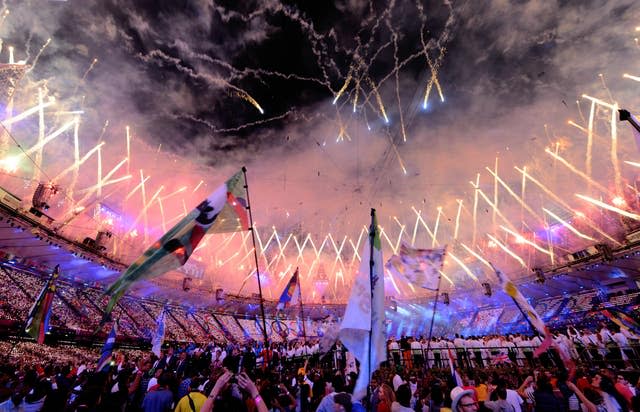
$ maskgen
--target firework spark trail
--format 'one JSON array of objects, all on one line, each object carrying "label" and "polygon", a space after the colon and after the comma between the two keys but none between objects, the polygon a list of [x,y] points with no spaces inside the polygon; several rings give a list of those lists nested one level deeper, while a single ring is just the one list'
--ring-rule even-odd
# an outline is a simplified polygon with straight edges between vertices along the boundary
[{"label": "firework spark trail", "polygon": [[38,136],[35,153],[34,159],[35,165],[34,171],[33,178],[36,182],[40,181],[40,176],[42,168],[43,152],[45,133],[44,108],[43,110],[44,97],[42,88],[38,88],[38,107],[40,108],[38,114],[39,123],[38,124]]},{"label": "firework spark trail", "polygon": [[98,58],[94,58],[91,63],[87,70],[84,73],[81,79],[81,81],[85,81],[88,75],[94,68],[98,62]]},{"label": "firework spark trail", "polygon": [[626,211],[617,207],[610,205],[606,203],[581,194],[575,194],[579,198],[585,200],[599,207],[619,214],[635,220],[640,221],[640,215]]},{"label": "firework spark trail", "polygon": [[583,124],[586,124],[587,122],[582,111],[582,108],[579,100],[576,100],[576,104],[579,116]]},{"label": "firework spark trail", "polygon": [[478,194],[480,178],[479,172],[476,176],[476,179],[474,187],[474,200],[472,216],[473,222],[472,247],[476,245],[477,233],[477,218],[478,198]]},{"label": "firework spark trail", "polygon": [[515,238],[517,242],[519,242],[527,244],[533,247],[537,250],[545,254],[550,255],[552,254],[547,250],[539,246],[534,242],[530,241],[523,236],[501,225],[500,224],[500,228],[504,230],[506,232],[510,234]]},{"label": "firework spark trail", "polygon": [[447,253],[447,257],[449,257],[453,259],[464,271],[470,278],[477,282],[479,281],[478,279],[463,261],[457,257],[452,253],[449,250]]},{"label": "firework spark trail", "polygon": [[454,235],[454,240],[457,240],[459,231],[460,222],[460,218],[463,205],[463,200],[461,199],[456,199],[458,205],[455,222]]},{"label": "firework spark trail", "polygon": [[31,115],[43,109],[55,104],[55,99],[49,96],[49,101],[40,105],[39,103],[38,105],[26,110],[15,116],[13,116],[7,119],[2,121],[3,125],[8,128],[11,125],[25,119]]},{"label": "firework spark trail", "polygon": [[347,88],[349,85],[352,79],[352,67],[350,67],[349,70],[348,74],[345,81],[343,85],[336,95],[333,101],[334,106],[336,104],[338,100]]},{"label": "firework spark trail", "polygon": [[52,38],[48,38],[47,40],[40,49],[34,58],[34,59],[29,68],[26,72],[28,73],[30,72],[35,68],[40,57],[46,48],[51,42]]},{"label": "firework spark trail", "polygon": [[[404,143],[407,139],[404,121],[404,117],[401,100],[400,93],[400,88],[399,71],[395,71],[395,91],[398,108],[399,117],[400,121],[401,133]],[[394,58],[395,66],[398,67],[398,56],[397,33],[393,32],[392,37],[394,48]],[[391,30],[393,29],[390,27],[388,28]]]},{"label": "firework spark trail", "polygon": [[492,209],[496,211],[497,215],[508,225],[511,230],[518,231],[515,227],[506,217],[499,209],[489,198],[482,190],[475,186],[473,182],[469,182],[476,190],[477,188],[478,193]]},{"label": "firework spark trail", "polygon": [[599,75],[598,75],[601,81],[603,87],[607,93],[610,101],[614,101],[613,97],[611,93],[611,92],[607,86],[605,81],[604,76],[601,72]]},{"label": "firework spark trail", "polygon": [[499,204],[498,201],[498,169],[499,159],[497,156],[495,159],[495,167],[493,175],[494,177],[494,185],[493,190],[494,188],[493,205],[494,203],[495,207],[493,210],[492,217],[492,223],[494,230],[496,226],[496,208],[497,210]]},{"label": "firework spark trail", "polygon": [[433,236],[432,243],[431,247],[434,248],[437,242],[437,235],[439,227],[440,219],[440,218],[442,214],[442,207],[438,205],[437,209],[437,213],[436,220],[434,226]]},{"label": "firework spark trail", "polygon": [[[570,205],[557,195],[549,189],[543,184],[532,176],[531,174],[527,174],[526,170],[518,168],[517,166],[513,166],[517,171],[523,174],[523,178],[525,177],[537,186],[553,200],[559,204],[564,208],[574,214],[578,214]],[[585,215],[584,218],[585,224],[598,233],[609,240],[615,243],[616,245],[621,246],[621,243],[599,228],[595,222]],[[543,216],[546,223],[546,218],[543,214]]]},{"label": "firework spark trail", "polygon": [[143,178],[142,177],[142,170],[140,170],[141,176],[141,180],[139,184],[130,191],[127,195],[124,200],[125,201],[129,200],[138,190],[143,188],[143,187],[146,182],[151,176],[147,176]]},{"label": "firework spark trail", "polygon": [[201,186],[204,182],[203,180],[200,180],[198,184],[196,186],[192,191],[192,193],[195,193]]},{"label": "firework spark trail", "polygon": [[[164,185],[161,185],[148,202],[143,202],[143,208],[136,217],[128,230],[131,231],[135,228],[137,224],[142,218],[146,218],[148,210],[154,203],[164,188]],[[145,233],[147,232],[146,229],[147,225],[145,223]]]},{"label": "firework spark trail", "polygon": [[127,158],[130,159],[130,160],[127,164],[127,174],[131,173],[130,172],[131,161],[132,157],[131,156],[131,141],[130,128],[128,125],[125,127],[126,137],[126,150]]},{"label": "firework spark trail", "polygon": [[614,183],[616,190],[616,196],[622,196],[624,192],[621,173],[620,164],[617,153],[617,144],[618,140],[617,135],[617,123],[618,105],[619,104],[615,103],[611,112],[611,160],[613,165],[614,171]]},{"label": "firework spark trail", "polygon": [[217,133],[229,133],[238,132],[244,129],[265,124],[274,121],[283,119],[295,113],[292,109],[283,114],[260,120],[243,124],[237,127],[227,128],[223,128],[219,129],[212,123],[204,119],[199,118],[192,115],[182,114],[175,117],[180,118],[186,119],[203,124],[210,128],[212,132]]},{"label": "firework spark trail", "polygon": [[97,158],[98,162],[97,171],[97,180],[98,184],[97,197],[100,198],[102,194],[102,192],[101,185],[103,181],[102,174],[102,152],[101,148],[99,148]]},{"label": "firework spark trail", "polygon": [[560,223],[567,228],[572,232],[578,236],[587,240],[593,241],[594,239],[584,234],[579,231],[569,223],[558,216],[549,210],[543,207],[542,210]]},{"label": "firework spark trail", "polygon": [[[589,116],[588,130],[587,137],[587,146],[586,165],[587,175],[591,180],[592,176],[592,154],[594,127],[595,108],[596,103],[592,100]],[[589,193],[591,190],[591,181],[589,181]]]},{"label": "firework spark trail", "polygon": [[528,267],[522,258],[514,252],[501,242],[495,237],[490,234],[486,235],[498,246],[505,252],[519,262],[523,268],[528,269]]},{"label": "firework spark trail", "polygon": [[4,6],[0,16],[0,26],[1,28],[6,19],[10,13],[9,9],[5,7]]},{"label": "firework spark trail", "polygon": [[[79,128],[80,122],[78,117],[76,120],[74,127],[74,162],[71,167],[74,171],[69,189],[70,197],[72,197],[75,189],[79,175],[80,160],[79,135]],[[61,174],[59,174],[54,180],[55,183]],[[96,146],[100,147],[101,145]]]},{"label": "firework spark trail", "polygon": [[[69,166],[52,179],[52,181],[56,182],[60,180],[63,176],[73,170],[76,176],[75,170],[77,169],[93,155],[99,149],[107,143],[101,141],[100,143],[87,152],[83,157],[73,164]],[[70,191],[72,186],[76,186],[74,184],[70,185]]]},{"label": "firework spark trail", "polygon": [[459,243],[464,249],[478,260],[484,264],[491,269],[492,269],[492,267],[490,263],[477,253],[474,251],[469,247],[463,243]]},{"label": "firework spark trail", "polygon": [[59,136],[73,126],[76,122],[76,119],[68,122],[50,134],[46,136],[41,140],[39,139],[38,143],[33,146],[25,151],[25,155],[30,156],[35,152],[40,150],[50,142]]},{"label": "firework spark trail", "polygon": [[594,186],[599,190],[607,194],[611,194],[609,190],[601,184],[590,178],[584,173],[576,168],[565,159],[551,151],[549,148],[545,148],[545,152],[551,156],[556,160],[558,160],[570,170],[587,181],[589,183]]},{"label": "firework spark trail", "polygon": [[377,104],[381,114],[384,119],[385,123],[388,124],[389,120],[386,113],[382,99],[375,84],[373,82],[370,77],[367,77],[367,81],[368,80],[376,99]]},{"label": "firework spark trail", "polygon": [[543,223],[543,218],[538,214],[528,205],[524,202],[523,198],[519,197],[499,176],[486,166],[486,170],[492,175],[493,175],[497,182],[501,184],[514,199],[519,202],[519,204],[541,223]]},{"label": "firework spark trail", "polygon": [[[65,217],[67,217],[72,214],[75,209],[80,206],[85,206],[84,203],[102,186],[106,183],[128,159],[124,158],[110,171],[94,186],[92,186],[92,189],[87,192],[84,197],[74,203],[70,208]],[[100,148],[98,148],[98,155],[100,155]]]},{"label": "firework spark trail", "polygon": [[265,112],[255,99],[246,91],[230,83],[226,80],[220,77],[215,77],[208,74],[197,72],[190,68],[183,65],[181,59],[170,56],[158,49],[148,52],[145,56],[140,52],[136,57],[146,63],[166,63],[170,64],[178,70],[191,78],[204,81],[210,85],[212,85],[223,88],[228,88],[235,92],[237,96],[249,102],[262,114]]},{"label": "firework spark trail", "polygon": [[407,170],[396,146],[390,138],[390,143],[396,155],[399,162],[401,168],[404,174],[407,175]]},{"label": "firework spark trail", "polygon": [[623,73],[623,78],[625,78],[638,82],[640,82],[640,77],[631,75],[626,73],[624,75]]}]

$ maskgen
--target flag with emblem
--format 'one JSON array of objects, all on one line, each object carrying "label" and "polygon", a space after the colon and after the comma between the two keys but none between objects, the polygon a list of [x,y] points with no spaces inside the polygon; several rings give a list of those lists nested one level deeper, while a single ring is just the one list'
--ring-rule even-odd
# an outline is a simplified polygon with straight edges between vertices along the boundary
[{"label": "flag with emblem", "polygon": [[247,208],[246,183],[243,169],[220,186],[194,209],[150,247],[104,292],[111,297],[105,310],[105,318],[110,314],[119,299],[129,288],[132,284],[140,280],[156,277],[185,264],[206,233],[222,233],[249,230],[248,212]]},{"label": "flag with emblem", "polygon": [[437,291],[440,273],[443,265],[446,252],[446,248],[428,249],[419,249],[413,248],[403,243],[397,255],[393,255],[386,264],[386,268],[395,275],[403,277],[413,284],[420,287],[431,290]]}]

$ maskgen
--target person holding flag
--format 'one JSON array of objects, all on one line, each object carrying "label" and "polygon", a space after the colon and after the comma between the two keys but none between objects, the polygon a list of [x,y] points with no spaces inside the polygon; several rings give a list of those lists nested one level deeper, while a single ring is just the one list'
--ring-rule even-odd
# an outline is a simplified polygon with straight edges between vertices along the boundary
[{"label": "person holding flag", "polygon": [[101,372],[109,367],[112,359],[112,353],[115,346],[117,331],[117,324],[118,323],[114,322],[111,330],[108,336],[102,349],[100,358],[97,363],[96,372]]}]

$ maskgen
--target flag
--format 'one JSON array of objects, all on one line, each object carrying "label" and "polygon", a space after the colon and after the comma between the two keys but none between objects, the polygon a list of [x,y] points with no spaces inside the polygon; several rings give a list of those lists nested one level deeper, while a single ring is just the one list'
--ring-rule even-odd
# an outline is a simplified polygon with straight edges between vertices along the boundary
[{"label": "flag", "polygon": [[372,374],[378,367],[380,363],[386,360],[386,349],[384,329],[384,271],[379,228],[377,222],[374,209],[371,210],[372,220],[368,239],[361,254],[361,261],[340,328],[339,337],[346,347],[360,362],[360,370],[352,396],[355,401],[360,400],[366,395],[368,385]]},{"label": "flag", "polygon": [[101,372],[109,365],[111,358],[116,339],[117,329],[117,325],[118,324],[114,323],[102,349],[100,358],[98,361],[96,371]]},{"label": "flag", "polygon": [[50,278],[42,289],[34,303],[30,309],[25,328],[25,332],[33,337],[40,344],[44,343],[45,338],[45,334],[49,327],[49,322],[51,314],[51,309],[56,288],[55,281],[59,275],[59,265],[56,265]]},{"label": "flag", "polygon": [[502,288],[514,301],[526,316],[535,329],[543,336],[550,335],[543,320],[542,319],[535,310],[521,293],[514,283],[503,273],[498,269],[492,265],[491,265],[495,272],[500,282]]},{"label": "flag", "polygon": [[160,357],[161,353],[161,347],[163,343],[165,332],[165,319],[164,321],[165,314],[165,310],[163,309],[158,316],[156,320],[156,331],[151,341],[152,345],[152,351],[156,356]]},{"label": "flag", "polygon": [[634,138],[636,145],[637,150],[640,151],[640,123],[637,118],[628,111],[623,109],[618,110],[620,119],[621,121],[628,120],[631,125]]},{"label": "flag", "polygon": [[233,176],[217,189],[149,248],[104,292],[111,297],[105,310],[105,318],[109,315],[118,300],[134,282],[143,279],[153,278],[184,265],[206,233],[221,233],[245,230],[249,229],[246,195],[246,183],[243,170]]},{"label": "flag", "polygon": [[285,308],[298,302],[300,297],[299,272],[297,267],[296,270],[285,288],[282,293],[277,306],[278,311],[284,310]]},{"label": "flag", "polygon": [[340,329],[339,328],[339,324],[335,323],[330,325],[324,332],[319,341],[319,353],[321,358],[325,356],[331,349],[336,342],[337,341]]},{"label": "flag", "polygon": [[393,274],[404,277],[413,284],[426,289],[437,291],[439,274],[444,262],[445,252],[446,248],[430,249],[418,249],[412,248],[403,243],[400,248],[399,254],[391,257],[387,263],[386,266]]},{"label": "flag", "polygon": [[634,319],[620,311],[616,311],[606,309],[601,311],[602,314],[622,329],[631,330],[636,333],[640,332],[640,326]]},{"label": "flag", "polygon": [[453,354],[450,348],[448,348],[447,351],[447,355],[448,355],[452,381],[454,382],[456,386],[463,387],[463,382],[461,377],[458,371],[457,372],[456,362]]}]

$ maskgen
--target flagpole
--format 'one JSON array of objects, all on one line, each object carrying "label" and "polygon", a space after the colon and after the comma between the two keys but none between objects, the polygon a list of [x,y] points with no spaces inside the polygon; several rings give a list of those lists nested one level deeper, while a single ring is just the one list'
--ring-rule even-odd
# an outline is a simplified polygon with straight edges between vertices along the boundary
[{"label": "flagpole", "polygon": [[[372,343],[373,335],[373,318],[372,314],[373,310],[374,295],[374,284],[373,280],[374,268],[375,263],[373,254],[374,252],[374,243],[377,229],[374,225],[375,221],[375,209],[371,207],[371,221],[369,233],[370,252],[369,263],[370,298],[370,306],[371,316],[369,316],[370,323],[369,327],[368,362],[368,373],[371,374]],[[367,386],[367,402],[370,402],[370,383]],[[370,376],[366,378],[370,379]]]},{"label": "flagpole", "polygon": [[251,231],[252,242],[254,251],[254,256],[259,295],[261,315],[262,316],[263,334],[266,358],[264,362],[268,363],[269,359],[269,345],[266,325],[264,303],[261,284],[257,251],[254,226],[252,216],[252,212],[250,202],[246,172],[247,168],[243,166],[242,169],[245,184],[244,186],[247,197],[247,205],[246,207],[249,213],[250,226],[249,230]]},{"label": "flagpole", "polygon": [[431,347],[432,335],[435,318],[436,309],[438,301],[442,277],[442,271],[444,259],[444,255],[446,254],[446,245],[444,250],[442,262],[440,266],[440,270],[438,272],[438,281],[432,314],[429,331],[427,344],[426,359],[426,363],[429,367],[429,358],[428,358]]},{"label": "flagpole", "polygon": [[307,337],[304,315],[302,298],[301,287],[301,280],[299,275],[298,268],[296,268],[296,272],[298,272],[298,288],[299,298],[300,314],[302,321],[303,336],[306,344]]}]

